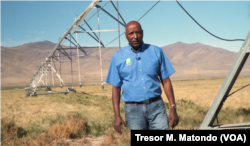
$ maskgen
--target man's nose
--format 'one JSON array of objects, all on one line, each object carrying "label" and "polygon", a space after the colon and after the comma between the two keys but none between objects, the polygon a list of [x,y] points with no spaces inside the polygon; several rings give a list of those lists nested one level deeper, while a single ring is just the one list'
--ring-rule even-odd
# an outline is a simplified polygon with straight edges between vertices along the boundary
[{"label": "man's nose", "polygon": [[133,36],[133,38],[137,39],[136,38],[138,37],[136,33],[134,33]]}]

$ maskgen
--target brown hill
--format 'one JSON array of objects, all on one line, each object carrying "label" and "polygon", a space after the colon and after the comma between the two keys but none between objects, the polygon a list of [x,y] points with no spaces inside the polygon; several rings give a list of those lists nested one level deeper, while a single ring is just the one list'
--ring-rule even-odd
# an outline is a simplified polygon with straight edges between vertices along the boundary
[{"label": "brown hill", "polygon": [[[177,42],[177,43],[162,47],[162,48],[169,59],[173,65],[176,71],[176,73],[171,77],[176,79],[180,78],[184,79],[185,78],[202,78],[217,77],[221,77],[226,76],[237,54],[236,52],[229,51],[224,49],[210,46],[199,43],[188,44],[180,42]],[[247,62],[245,65],[241,74],[242,75],[249,75],[250,69],[250,60],[249,58]]]},{"label": "brown hill", "polygon": [[[227,50],[206,45],[200,43],[186,44],[181,42],[177,42],[177,43],[162,47],[165,53],[174,67],[177,72],[170,78],[175,79],[201,78],[225,76],[237,54],[236,52],[227,51]],[[1,82],[2,86],[12,85],[24,85],[28,86],[31,78],[33,74],[41,63],[45,59],[56,44],[48,41],[41,42],[29,43],[20,46],[14,47],[1,47]],[[89,55],[80,58],[80,74],[82,83],[101,83],[100,66],[99,53],[98,48],[92,48],[85,51],[94,52]],[[119,49],[116,47],[110,47],[102,49],[103,79],[105,81],[106,76],[109,66],[112,55]],[[61,74],[65,82],[71,82],[72,79],[71,74],[71,69],[70,62],[63,62],[62,65],[63,70],[62,70]],[[78,69],[77,58],[73,56],[73,81],[77,84],[79,81],[79,73]],[[244,71],[249,74],[250,66],[249,59]],[[62,61],[63,60],[69,61],[66,57],[61,57]],[[57,69],[59,64],[56,64]]]},{"label": "brown hill", "polygon": [[19,84],[23,83],[28,84],[33,74],[38,66],[45,58],[49,53],[51,49],[55,46],[55,44],[47,41],[43,41],[45,42],[40,42],[24,44],[24,45],[16,47],[1,47],[1,76],[2,82],[1,80],[2,85],[12,84],[19,83]]}]

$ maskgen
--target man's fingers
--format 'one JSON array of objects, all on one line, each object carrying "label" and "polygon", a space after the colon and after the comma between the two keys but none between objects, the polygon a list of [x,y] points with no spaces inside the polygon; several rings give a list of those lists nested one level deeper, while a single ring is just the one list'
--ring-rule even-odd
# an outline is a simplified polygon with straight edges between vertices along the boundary
[{"label": "man's fingers", "polygon": [[175,126],[173,120],[171,123],[171,128],[173,129]]},{"label": "man's fingers", "polygon": [[170,125],[172,126],[172,122],[173,124],[172,119],[170,116],[168,120]]},{"label": "man's fingers", "polygon": [[121,129],[121,124],[124,126],[122,127],[126,129],[125,123],[121,117],[117,117],[119,118],[115,118],[114,125],[114,129],[121,134],[122,134]]},{"label": "man's fingers", "polygon": [[170,117],[169,116],[169,120],[170,126],[172,129],[176,126],[178,125],[178,119]]},{"label": "man's fingers", "polygon": [[170,122],[171,126],[174,124],[174,120],[171,116],[170,118]]},{"label": "man's fingers", "polygon": [[173,128],[178,125],[179,120],[178,119],[174,119],[172,124],[171,127]]},{"label": "man's fingers", "polygon": [[126,126],[123,120],[122,124],[124,129],[126,129]]},{"label": "man's fingers", "polygon": [[174,118],[172,121],[171,127],[174,128],[175,127]]},{"label": "man's fingers", "polygon": [[173,120],[172,128],[174,128],[176,126],[176,122],[174,121]]},{"label": "man's fingers", "polygon": [[176,125],[176,122],[174,121],[173,120],[172,128],[173,130]]},{"label": "man's fingers", "polygon": [[121,130],[120,125],[114,125],[115,130],[121,134]]},{"label": "man's fingers", "polygon": [[177,118],[176,121],[176,127],[178,124],[179,120]]}]

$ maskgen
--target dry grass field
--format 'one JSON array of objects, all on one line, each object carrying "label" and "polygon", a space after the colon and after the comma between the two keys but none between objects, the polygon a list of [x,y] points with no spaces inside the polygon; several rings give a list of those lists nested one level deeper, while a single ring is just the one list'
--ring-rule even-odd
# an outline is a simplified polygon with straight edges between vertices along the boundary
[{"label": "dry grass field", "polygon": [[[57,94],[41,95],[25,98],[25,90],[18,88],[1,90],[1,145],[25,145],[29,146],[37,145],[37,146],[52,145],[130,145],[130,133],[128,127],[126,130],[122,129],[122,135],[116,133],[113,129],[113,123],[114,117],[111,96],[112,85],[105,84],[105,88],[102,90],[100,85],[86,85],[81,88],[78,86],[74,87],[78,93],[71,92],[66,95],[62,94]],[[176,80],[172,81],[174,89],[175,97],[178,108],[177,109],[180,120],[179,125],[174,129],[198,129],[217,93],[224,79],[221,78],[217,79],[183,80]],[[229,123],[250,122],[250,85],[242,90],[234,94],[227,99],[219,115],[220,124]],[[245,85],[250,83],[250,77],[239,77],[233,87],[232,92]],[[168,112],[169,107],[167,99],[164,92],[163,97]],[[121,101],[121,114],[124,119],[124,103]],[[52,88],[52,92],[62,90],[60,87]]]}]

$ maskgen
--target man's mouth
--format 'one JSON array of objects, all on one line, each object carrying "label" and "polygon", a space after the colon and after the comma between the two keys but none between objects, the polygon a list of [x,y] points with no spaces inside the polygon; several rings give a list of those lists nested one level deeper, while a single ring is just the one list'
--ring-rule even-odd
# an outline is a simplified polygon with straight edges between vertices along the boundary
[{"label": "man's mouth", "polygon": [[140,42],[138,41],[133,41],[134,44],[138,44]]}]

